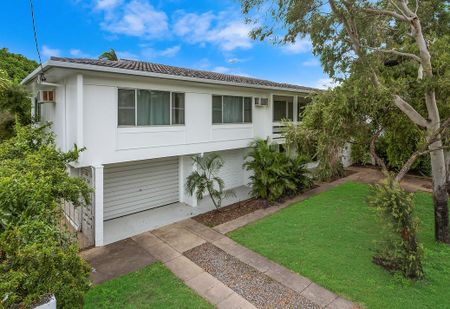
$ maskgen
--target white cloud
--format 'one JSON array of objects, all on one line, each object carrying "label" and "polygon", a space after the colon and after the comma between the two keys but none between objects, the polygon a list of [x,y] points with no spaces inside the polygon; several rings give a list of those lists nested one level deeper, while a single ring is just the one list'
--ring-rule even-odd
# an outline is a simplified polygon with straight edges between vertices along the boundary
[{"label": "white cloud", "polygon": [[222,74],[229,73],[231,69],[227,67],[219,66],[212,68],[212,70],[213,72],[222,73]]},{"label": "white cloud", "polygon": [[159,51],[159,55],[166,57],[173,57],[181,50],[181,46],[179,45],[175,45],[177,46],[170,47],[165,49],[160,52]]},{"label": "white cloud", "polygon": [[314,88],[325,89],[330,89],[334,88],[340,84],[332,78],[322,78],[317,81],[316,81],[315,85],[313,85]]},{"label": "white cloud", "polygon": [[109,10],[114,8],[121,4],[122,4],[123,1],[121,0],[97,0],[96,3],[95,7],[100,10]]},{"label": "white cloud", "polygon": [[304,37],[306,38],[297,38],[295,42],[284,45],[281,47],[283,51],[284,52],[288,54],[296,54],[305,53],[311,51],[312,47],[312,45],[311,41],[309,37]]},{"label": "white cloud", "polygon": [[89,54],[85,53],[79,49],[70,49],[69,52],[70,55],[74,57],[83,58],[92,58],[94,57]]},{"label": "white cloud", "polygon": [[230,13],[223,11],[218,14],[214,14],[210,12],[200,14],[192,13],[187,13],[180,11],[175,14],[174,18],[176,21],[173,28],[173,32],[178,36],[192,44],[198,44],[201,46],[209,43],[217,46],[224,51],[229,51],[240,48],[247,49],[252,47],[252,41],[248,34],[252,28],[237,18],[230,17]]},{"label": "white cloud", "polygon": [[160,50],[156,50],[150,47],[146,47],[144,45],[141,51],[141,55],[145,58],[166,57],[173,57],[181,50],[181,46],[179,45],[174,45],[176,46],[165,48],[167,49]]},{"label": "white cloud", "polygon": [[[105,18],[101,25],[103,29],[116,34],[125,34],[125,35],[142,37],[148,39],[162,37],[168,33],[168,19],[166,14],[162,11],[156,10],[147,0],[134,0],[124,5],[117,7],[113,10],[105,13]],[[108,2],[113,2],[112,0]]]},{"label": "white cloud", "polygon": [[48,58],[52,56],[58,57],[61,56],[61,50],[57,49],[54,49],[49,47],[43,44],[41,52],[43,57],[46,58]]},{"label": "white cloud", "polygon": [[320,61],[319,60],[315,58],[310,58],[312,59],[307,60],[303,62],[302,61],[302,66],[309,67],[319,66],[320,65]]},{"label": "white cloud", "polygon": [[139,56],[133,53],[126,51],[116,51],[116,54],[119,59],[137,60],[139,59]]}]

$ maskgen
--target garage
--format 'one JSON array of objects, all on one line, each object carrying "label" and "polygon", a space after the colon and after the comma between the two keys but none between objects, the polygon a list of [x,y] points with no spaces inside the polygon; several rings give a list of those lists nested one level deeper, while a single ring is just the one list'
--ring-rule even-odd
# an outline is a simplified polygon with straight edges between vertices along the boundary
[{"label": "garage", "polygon": [[104,172],[104,220],[108,220],[159,207],[175,203],[179,201],[179,178],[178,157],[163,158],[141,161],[128,162],[110,165],[105,165]]}]

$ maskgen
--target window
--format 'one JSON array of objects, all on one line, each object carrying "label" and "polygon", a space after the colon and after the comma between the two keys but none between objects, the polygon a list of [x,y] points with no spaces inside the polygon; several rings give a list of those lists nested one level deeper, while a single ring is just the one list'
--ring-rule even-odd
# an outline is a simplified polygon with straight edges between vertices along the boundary
[{"label": "window", "polygon": [[292,122],[293,118],[293,103],[286,100],[274,100],[273,113],[273,121],[279,122],[285,119],[291,120]]},{"label": "window", "polygon": [[181,125],[185,124],[185,98],[184,93],[172,93],[172,124],[176,124]]},{"label": "window", "polygon": [[303,117],[303,113],[305,108],[311,101],[312,100],[308,97],[303,97],[299,96],[298,99],[298,121],[301,121]]},{"label": "window", "polygon": [[118,89],[118,126],[146,126],[184,124],[184,116],[185,104],[184,93],[172,93],[165,91],[159,91],[136,89]]},{"label": "window", "polygon": [[131,125],[135,125],[135,90],[129,90],[119,89],[118,96],[118,125],[121,126]]},{"label": "window", "polygon": [[212,120],[213,124],[230,123],[252,123],[252,97],[228,96],[223,96],[213,95],[212,100]]}]

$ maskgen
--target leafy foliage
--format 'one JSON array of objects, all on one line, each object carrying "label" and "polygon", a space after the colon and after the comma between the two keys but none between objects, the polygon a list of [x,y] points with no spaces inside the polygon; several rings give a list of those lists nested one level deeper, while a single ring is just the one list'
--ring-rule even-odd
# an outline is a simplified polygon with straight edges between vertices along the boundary
[{"label": "leafy foliage", "polygon": [[0,144],[0,298],[6,307],[25,306],[38,302],[44,294],[56,294],[58,307],[82,308],[83,293],[88,289],[88,268],[78,255],[78,246],[75,238],[68,234],[63,222],[61,203],[69,202],[76,206],[81,206],[89,202],[89,194],[91,190],[83,179],[68,176],[66,168],[68,163],[77,160],[79,152],[76,148],[66,153],[56,150],[53,133],[49,133],[49,125],[38,127],[16,124],[16,136]]},{"label": "leafy foliage", "polygon": [[252,194],[254,197],[266,200],[271,204],[283,196],[296,193],[303,189],[307,188],[311,185],[311,181],[304,166],[306,162],[302,157],[297,157],[293,159],[289,158],[285,153],[280,152],[263,140],[256,140],[250,145],[251,149],[245,158],[244,168],[252,172],[251,180]]},{"label": "leafy foliage", "polygon": [[54,134],[48,133],[49,125],[35,128],[30,126],[22,126],[18,124],[15,128],[18,135],[0,144],[0,233],[12,225],[16,225],[31,218],[38,217],[56,226],[59,222],[60,202],[67,201],[79,207],[89,201],[89,195],[90,189],[84,179],[68,176],[65,165],[77,159],[80,151],[76,148],[66,153],[57,150],[54,143]]},{"label": "leafy foliage", "polygon": [[423,251],[422,246],[418,243],[416,235],[419,222],[414,212],[413,194],[405,191],[400,187],[399,183],[395,181],[391,175],[388,175],[384,184],[377,184],[372,187],[372,193],[368,200],[370,206],[374,207],[379,211],[381,221],[385,228],[386,232],[386,238],[382,243],[382,247],[374,258],[374,262],[382,266],[391,271],[400,271],[405,277],[409,278],[420,279],[424,276],[422,264],[422,259]]},{"label": "leafy foliage", "polygon": [[192,159],[196,168],[187,178],[186,185],[187,190],[191,196],[195,195],[198,200],[202,200],[205,194],[208,193],[216,209],[220,209],[224,199],[235,195],[232,190],[225,190],[225,184],[222,178],[217,175],[224,164],[224,160],[216,153],[211,153],[203,156],[195,155]]},{"label": "leafy foliage", "polygon": [[7,307],[28,307],[40,300],[43,295],[54,294],[59,308],[82,308],[84,293],[91,287],[88,278],[91,269],[78,255],[79,250],[76,242],[60,229],[38,219],[34,218],[13,226],[0,235],[0,295],[3,299],[2,304]]},{"label": "leafy foliage", "polygon": [[19,83],[38,66],[37,62],[29,59],[22,55],[9,52],[7,48],[0,48],[0,69],[6,71],[8,75],[10,80],[15,83]]},{"label": "leafy foliage", "polygon": [[29,93],[24,87],[19,84],[23,79],[37,67],[37,63],[21,55],[10,53],[5,47],[0,50],[0,141],[10,138],[14,135],[14,128],[15,118],[17,117],[22,124],[29,124],[31,120],[31,97]]},{"label": "leafy foliage", "polygon": [[102,53],[99,57],[100,60],[117,61],[118,61],[118,58],[116,53],[114,49],[111,48],[109,51],[106,51]]}]

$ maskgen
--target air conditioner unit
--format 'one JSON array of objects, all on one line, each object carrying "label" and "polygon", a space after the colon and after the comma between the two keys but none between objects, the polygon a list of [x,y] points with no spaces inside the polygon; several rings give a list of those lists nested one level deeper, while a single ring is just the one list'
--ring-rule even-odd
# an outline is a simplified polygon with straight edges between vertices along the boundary
[{"label": "air conditioner unit", "polygon": [[265,107],[269,105],[269,100],[268,98],[260,97],[256,97],[254,98],[255,106],[260,107]]},{"label": "air conditioner unit", "polygon": [[55,94],[55,90],[40,90],[39,93],[38,98],[38,102],[41,103],[54,103],[56,98]]}]

